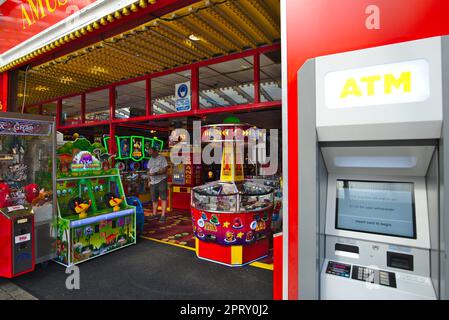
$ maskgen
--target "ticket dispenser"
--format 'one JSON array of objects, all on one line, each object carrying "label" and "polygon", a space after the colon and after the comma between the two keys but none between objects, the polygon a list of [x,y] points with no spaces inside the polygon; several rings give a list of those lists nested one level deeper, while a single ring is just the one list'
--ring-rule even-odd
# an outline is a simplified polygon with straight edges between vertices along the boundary
[{"label": "ticket dispenser", "polygon": [[449,39],[445,37],[432,38],[321,57],[309,61],[298,71],[299,99],[298,105],[299,119],[299,295],[301,299],[448,299],[446,281],[448,265],[446,257],[448,208],[445,184],[449,170],[444,141],[449,133],[445,121],[449,120],[448,90],[449,62]]}]

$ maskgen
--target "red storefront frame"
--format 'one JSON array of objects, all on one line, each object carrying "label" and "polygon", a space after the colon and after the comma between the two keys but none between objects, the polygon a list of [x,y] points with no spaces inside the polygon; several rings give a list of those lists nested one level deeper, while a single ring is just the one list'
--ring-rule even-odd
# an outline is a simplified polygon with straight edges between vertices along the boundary
[{"label": "red storefront frame", "polygon": [[[65,131],[72,131],[77,129],[104,126],[109,126],[109,134],[114,137],[117,126],[141,126],[141,122],[162,119],[184,117],[199,117],[226,112],[249,112],[258,110],[281,109],[282,101],[261,102],[260,77],[260,54],[281,50],[281,44],[276,44],[216,58],[141,77],[118,82],[107,86],[46,101],[36,105],[30,105],[26,107],[38,107],[39,113],[43,111],[42,105],[47,103],[56,102],[56,125],[58,130]],[[152,115],[151,104],[151,96],[147,93],[146,111],[146,116],[126,119],[115,119],[115,104],[113,92],[117,86],[144,80],[147,80],[147,92],[151,92],[151,79],[165,75],[187,70],[191,70],[192,110],[187,112],[172,113],[160,115]],[[223,107],[205,110],[199,108],[199,68],[210,65],[251,56],[254,58],[254,102],[249,104]],[[128,16],[109,24],[104,28],[97,30],[86,36],[69,43],[30,60],[26,64],[38,65],[65,55],[69,53],[125,31],[129,30],[143,23],[147,22],[149,14],[161,15],[195,3],[198,0],[158,0],[155,4]],[[110,89],[109,120],[105,121],[85,122],[86,110],[86,94],[104,89]],[[61,121],[62,107],[62,100],[73,97],[81,94],[81,123],[70,125],[62,125]],[[9,89],[8,72],[0,74],[0,101],[3,107],[3,111],[7,111],[7,101]],[[115,139],[110,139],[110,149],[112,153],[116,152]],[[16,65],[16,69],[22,67],[25,63]],[[281,267],[279,258],[277,266]],[[282,247],[276,246],[276,250]],[[278,258],[282,254],[277,253]],[[282,284],[278,281],[278,285]]]},{"label": "red storefront frame", "polygon": [[[266,53],[277,51],[281,48],[279,44],[275,44],[242,52],[215,58],[176,68],[114,83],[103,87],[95,88],[90,90],[69,95],[46,101],[36,105],[30,105],[26,108],[38,107],[42,111],[42,104],[57,102],[57,107],[56,118],[58,131],[73,131],[77,129],[84,128],[102,126],[108,125],[112,136],[117,126],[124,125],[137,125],[143,122],[170,118],[189,117],[199,117],[226,112],[239,112],[252,111],[256,110],[281,108],[282,102],[280,101],[261,102],[260,95],[260,55]],[[254,57],[254,102],[249,104],[222,107],[210,109],[200,109],[199,102],[199,68],[246,57]],[[152,115],[151,104],[151,80],[159,77],[184,71],[191,71],[192,109],[186,112],[170,113],[159,115]],[[116,87],[142,81],[147,81],[146,90],[146,115],[144,116],[122,119],[116,119],[115,114],[115,91]],[[102,90],[109,90],[109,120],[86,122],[86,94]],[[61,123],[62,107],[62,100],[77,96],[81,96],[81,107],[80,109],[81,119],[80,123],[65,125]],[[114,152],[116,151],[115,139],[110,139],[110,150]]]}]

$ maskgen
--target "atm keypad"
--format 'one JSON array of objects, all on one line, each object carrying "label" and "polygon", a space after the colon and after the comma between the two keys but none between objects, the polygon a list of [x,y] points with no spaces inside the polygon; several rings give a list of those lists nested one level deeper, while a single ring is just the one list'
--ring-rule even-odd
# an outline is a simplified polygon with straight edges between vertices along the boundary
[{"label": "atm keypad", "polygon": [[326,273],[331,275],[338,276],[346,278],[351,278],[355,280],[377,284],[384,286],[395,288],[397,287],[396,282],[396,274],[392,272],[353,265],[341,263],[339,262],[329,261],[326,269]]},{"label": "atm keypad", "polygon": [[353,269],[352,278],[357,280],[374,283],[375,276],[375,272],[374,269],[365,268],[365,267],[354,266]]},{"label": "atm keypad", "polygon": [[368,267],[354,266],[353,265],[352,279],[367,282],[378,284],[385,286],[396,288],[396,277],[394,273],[386,271],[367,268]]}]

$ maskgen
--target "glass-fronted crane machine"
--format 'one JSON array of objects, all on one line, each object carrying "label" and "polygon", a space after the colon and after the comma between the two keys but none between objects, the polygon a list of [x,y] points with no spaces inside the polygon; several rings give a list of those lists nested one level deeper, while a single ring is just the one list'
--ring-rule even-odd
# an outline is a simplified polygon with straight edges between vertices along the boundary
[{"label": "glass-fronted crane machine", "polygon": [[448,145],[443,143],[449,136],[447,124],[449,120],[449,37],[437,37],[321,57],[309,61],[298,71],[299,152],[299,299],[431,299],[448,298],[446,282],[448,265],[445,250],[448,246],[448,188],[444,188],[449,174]]}]

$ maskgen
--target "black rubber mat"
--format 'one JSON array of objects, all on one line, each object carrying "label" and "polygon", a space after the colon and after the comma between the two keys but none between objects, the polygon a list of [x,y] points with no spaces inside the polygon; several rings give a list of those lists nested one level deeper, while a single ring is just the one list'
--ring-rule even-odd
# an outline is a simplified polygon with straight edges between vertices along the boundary
[{"label": "black rubber mat", "polygon": [[194,252],[179,248],[140,239],[137,244],[109,254],[79,265],[80,271],[80,290],[68,290],[65,283],[68,276],[64,267],[52,262],[46,267],[39,266],[35,272],[17,278],[13,282],[39,299],[91,299],[174,300],[265,300],[272,299],[272,271],[252,267],[232,268],[201,260],[196,257]]}]

